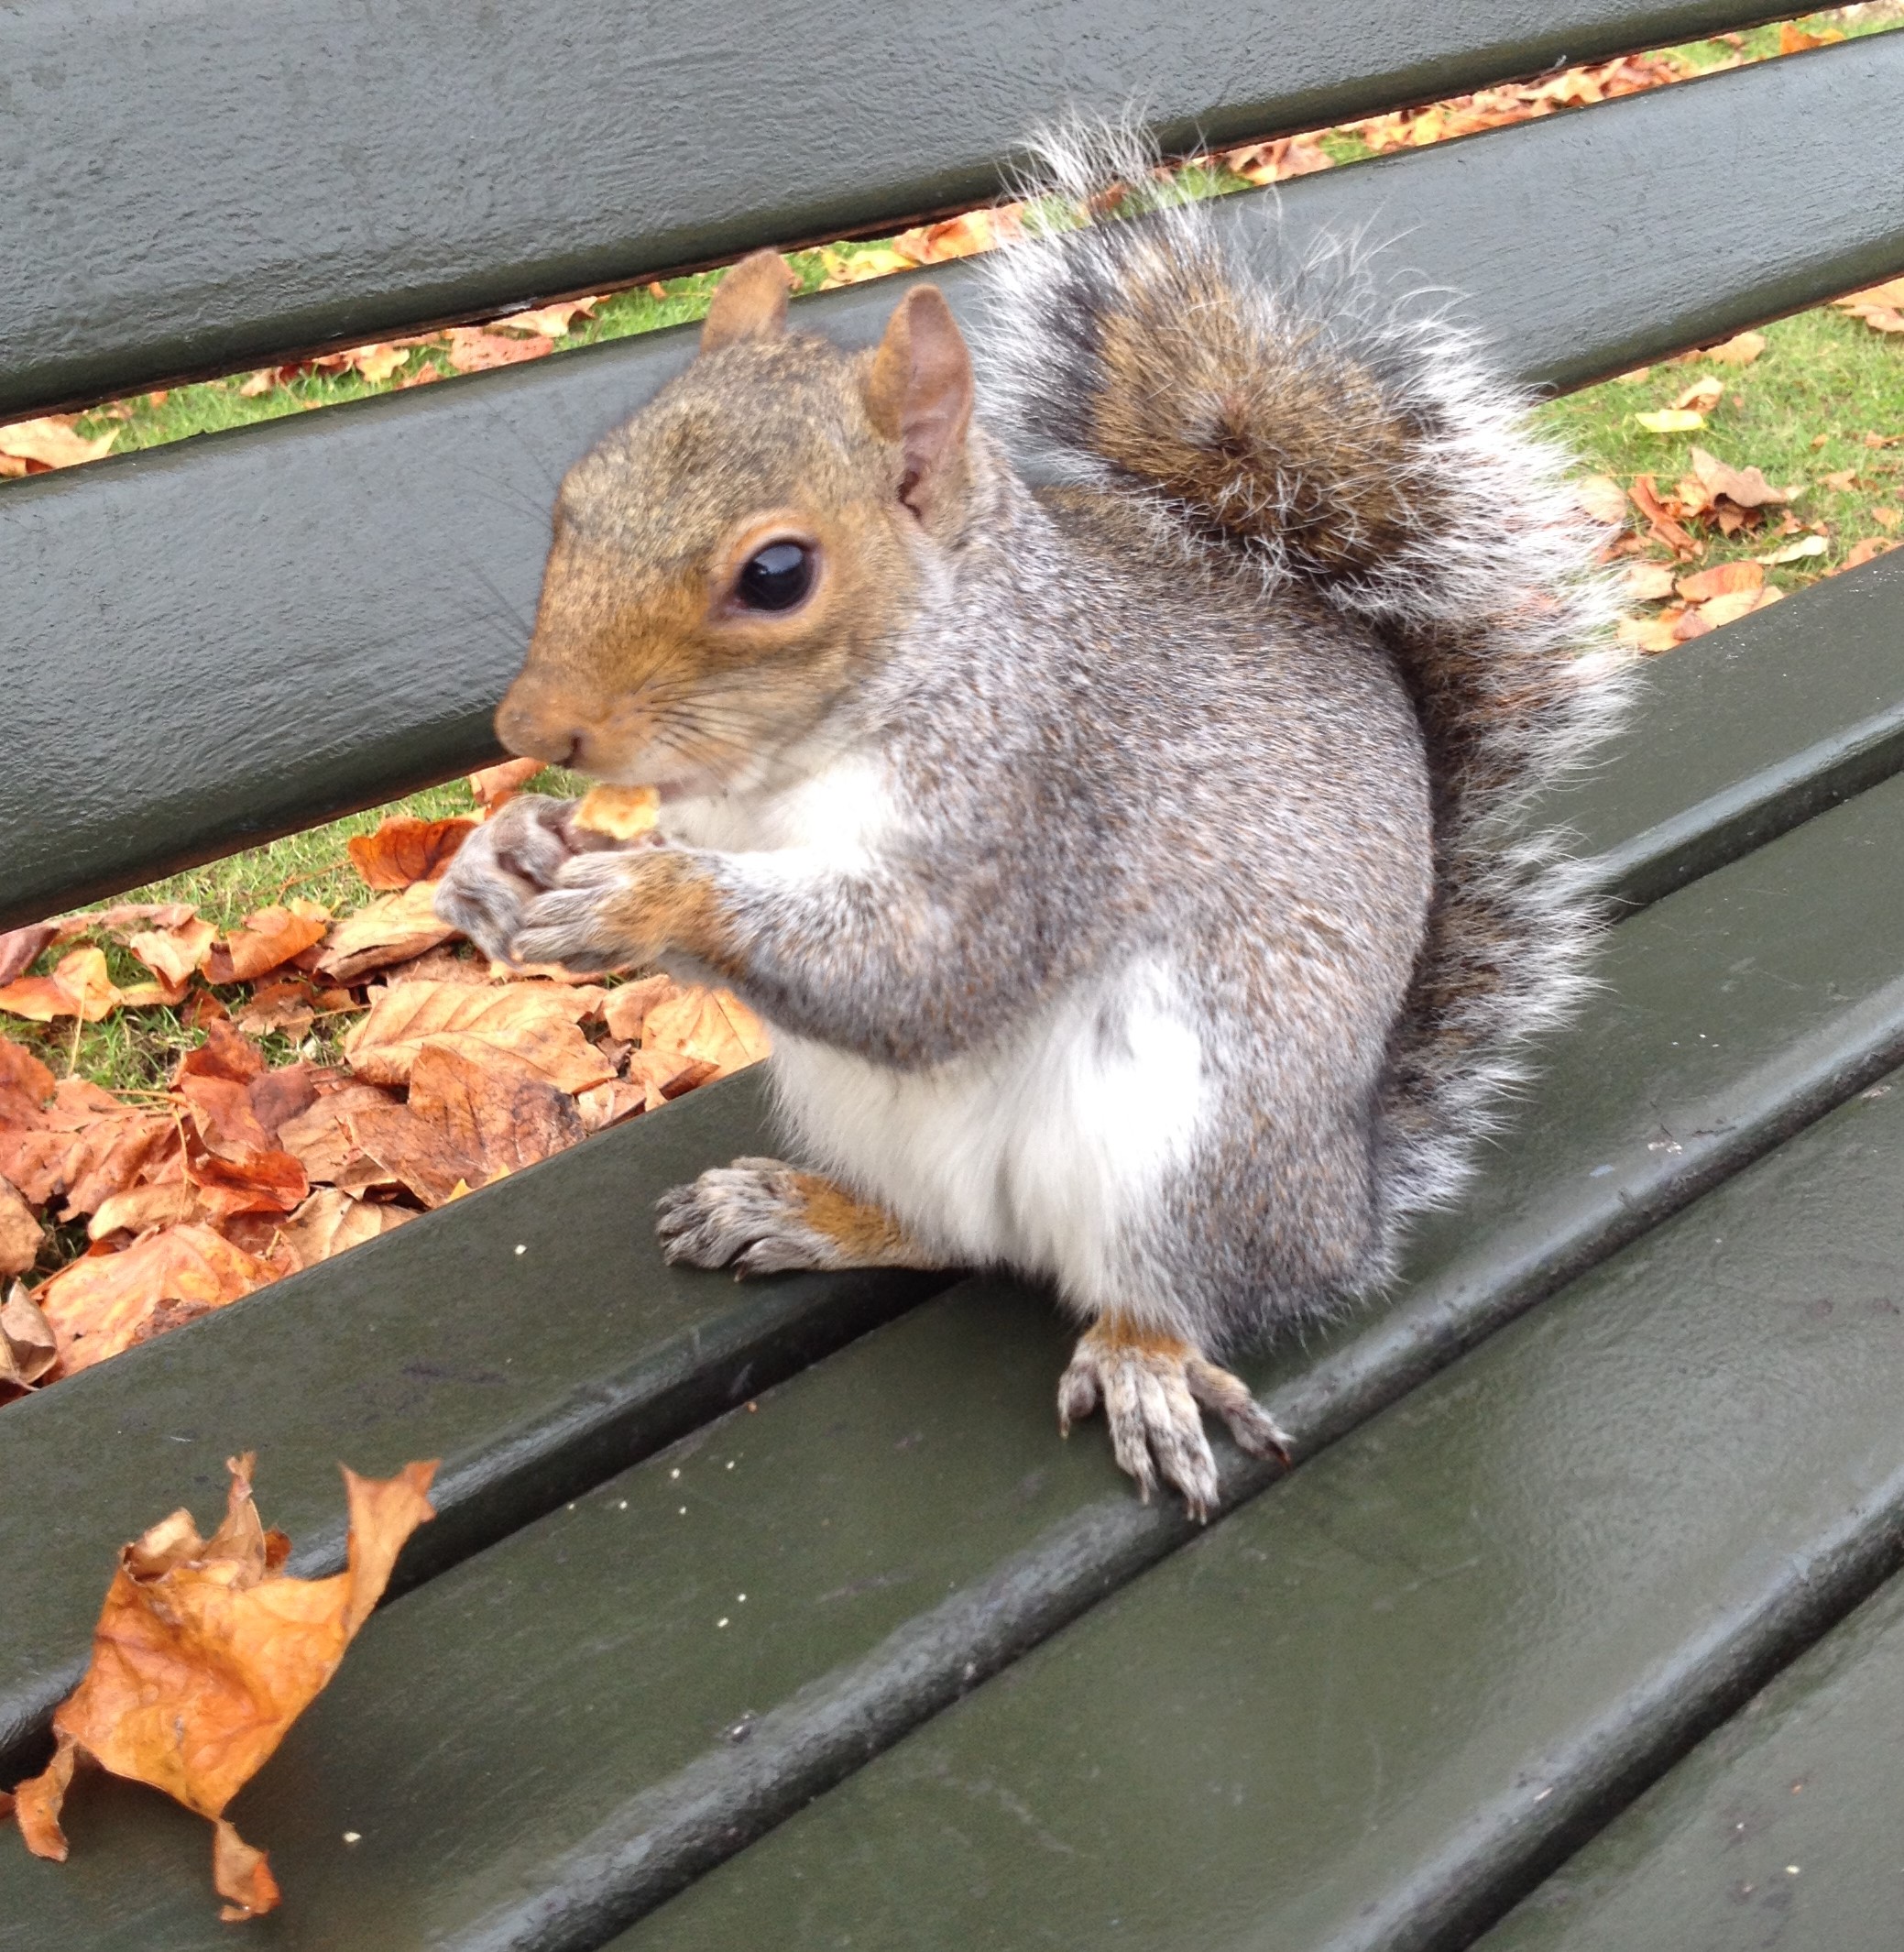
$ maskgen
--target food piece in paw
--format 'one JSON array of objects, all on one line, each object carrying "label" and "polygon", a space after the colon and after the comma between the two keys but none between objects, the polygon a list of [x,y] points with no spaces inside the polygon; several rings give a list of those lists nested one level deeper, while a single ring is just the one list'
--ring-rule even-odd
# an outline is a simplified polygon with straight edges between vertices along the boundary
[{"label": "food piece in paw", "polygon": [[598,784],[591,788],[575,807],[572,822],[574,828],[607,836],[618,842],[628,842],[653,833],[658,818],[660,800],[658,790],[651,786],[624,786]]},{"label": "food piece in paw", "polygon": [[1202,1407],[1220,1414],[1238,1446],[1253,1456],[1288,1459],[1290,1441],[1237,1376],[1212,1363],[1189,1343],[1140,1328],[1129,1319],[1107,1312],[1081,1337],[1057,1389],[1061,1432],[1103,1404],[1117,1464],[1133,1478],[1145,1503],[1160,1477],[1182,1495],[1191,1517],[1207,1521],[1219,1493],[1215,1462],[1202,1427]]}]

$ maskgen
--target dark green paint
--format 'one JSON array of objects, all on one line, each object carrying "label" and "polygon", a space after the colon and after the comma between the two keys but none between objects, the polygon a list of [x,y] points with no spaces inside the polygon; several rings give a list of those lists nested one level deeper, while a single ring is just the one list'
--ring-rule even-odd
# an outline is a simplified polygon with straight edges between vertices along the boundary
[{"label": "dark green paint", "polygon": [[1898,1830],[1899,1757],[1904,1755],[1904,1581],[1895,1578],[1655,1785],[1478,1945],[1475,1952],[1893,1952],[1904,1923],[1904,1856]]},{"label": "dark green paint", "polygon": [[[35,700],[36,730],[0,781],[0,927],[440,777],[492,755],[487,715],[520,658],[560,471],[689,357],[693,335],[676,331],[0,488],[0,581],[10,601],[0,684]],[[1904,36],[1880,36],[1288,185],[1281,199],[1236,198],[1222,217],[1253,247],[1367,223],[1378,236],[1402,236],[1392,266],[1471,292],[1468,311],[1518,375],[1533,384],[1573,384],[1881,276],[1904,264],[1904,177],[1890,166],[1904,71]],[[856,344],[876,336],[899,291],[888,284],[805,301],[801,317]],[[1844,739],[1853,724],[1833,708],[1784,725],[1790,749]],[[1892,648],[1852,619],[1833,659],[1892,658]],[[975,273],[955,265],[935,277],[968,313]],[[1782,616],[1763,620],[1763,643],[1809,627]],[[1733,166],[1736,193],[1713,201],[1711,170]],[[1667,153],[1707,159],[1702,170],[1658,170]]]},{"label": "dark green paint", "polygon": [[[246,1797],[239,1814],[301,1896],[275,1928],[293,1946],[585,1947],[761,1831],[1194,1535],[1173,1507],[1137,1505],[1093,1424],[1057,1442],[1051,1398],[1067,1337],[1047,1303],[1001,1284],[969,1282],[795,1376],[739,1412],[438,1576],[378,1618],[334,1687]],[[1306,1474],[1328,1462],[1330,1445],[1539,1299],[1904,1055],[1904,780],[1874,791],[1653,906],[1618,931],[1589,1018],[1557,1047],[1533,1100],[1468,1203],[1425,1236],[1396,1301],[1248,1370],[1297,1434]],[[146,1803],[117,1797],[103,1821],[140,1839],[124,1861],[96,1830],[57,1884],[0,1860],[0,1915],[32,1903],[42,1931],[153,1952],[210,1942],[191,1873],[202,1842]],[[1258,1492],[1272,1474],[1228,1457],[1228,1497]],[[124,1863],[159,1867],[139,1896]]]},{"label": "dark green paint", "polygon": [[1173,147],[1304,129],[1575,60],[1691,38],[1767,16],[1766,5],[1437,0],[1320,8],[1223,0],[1187,15],[1121,0],[976,1],[955,9],[920,0],[788,0],[735,10],[675,0],[569,0],[557,11],[436,0],[372,9],[343,0],[224,0],[186,10],[148,0],[110,8],[68,1],[0,9],[0,261],[18,267],[0,337],[0,419],[506,306],[986,198],[1000,186],[1000,160],[1061,103],[1111,114],[1138,100]]},{"label": "dark green paint", "polygon": [[616,1952],[729,1952],[771,1923],[776,1952],[849,1946],[891,1952],[1250,1947],[1287,1952],[1404,1952],[1461,1944],[1542,1867],[1889,1572],[1904,1546],[1904,1092],[1852,1102],[1300,1470],[615,1942]]},{"label": "dark green paint", "polygon": [[455,1562],[940,1286],[933,1278],[882,1272],[800,1277],[744,1292],[728,1277],[663,1265],[650,1217],[655,1196],[710,1163],[768,1147],[759,1074],[705,1090],[328,1263],[0,1413],[0,1474],[10,1512],[0,1547],[0,1784],[33,1753],[51,1705],[78,1676],[115,1545],[182,1503],[208,1520],[223,1504],[227,1455],[255,1448],[261,1507],[296,1542],[295,1570],[311,1574],[342,1566],[345,1514],[337,1464],[379,1475],[417,1456],[444,1460],[433,1495],[441,1515],[406,1550],[399,1586]]}]

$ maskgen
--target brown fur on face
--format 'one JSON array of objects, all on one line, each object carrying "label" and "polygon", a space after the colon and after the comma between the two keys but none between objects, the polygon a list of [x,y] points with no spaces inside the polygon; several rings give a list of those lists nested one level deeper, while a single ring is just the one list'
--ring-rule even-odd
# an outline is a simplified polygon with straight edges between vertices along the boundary
[{"label": "brown fur on face", "polygon": [[[853,690],[913,611],[916,584],[918,425],[892,409],[894,351],[850,356],[819,338],[783,333],[784,277],[762,253],[736,268],[711,313],[695,365],[568,473],[561,491],[535,629],[524,667],[498,711],[498,731],[506,747],[624,783],[692,793],[759,777]],[[818,572],[811,595],[785,613],[748,609],[735,598],[735,576],[756,549],[785,538],[815,549]],[[961,486],[965,414],[936,399],[947,482]],[[925,308],[940,373],[963,365],[963,345],[942,304]],[[914,291],[888,333],[904,354],[910,319],[924,294]]]}]

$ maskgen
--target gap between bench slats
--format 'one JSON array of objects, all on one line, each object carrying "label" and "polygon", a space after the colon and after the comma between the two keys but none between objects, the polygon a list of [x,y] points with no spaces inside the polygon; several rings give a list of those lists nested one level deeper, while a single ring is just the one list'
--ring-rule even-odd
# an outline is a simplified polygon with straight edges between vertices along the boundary
[{"label": "gap between bench slats", "polygon": [[999,159],[1061,102],[1112,115],[1135,99],[1175,147],[1308,128],[1568,63],[1699,37],[1776,16],[1767,5],[1577,0],[1542,11],[1441,0],[1298,8],[1224,0],[1169,16],[1133,0],[1065,0],[1034,9],[988,0],[950,10],[925,0],[886,0],[875,9],[828,0],[730,14],[679,0],[634,10],[602,0],[472,16],[454,0],[368,10],[342,0],[99,8],[68,2],[0,13],[0,71],[9,84],[0,135],[0,261],[32,269],[14,282],[0,342],[0,420],[345,343],[802,238],[985,199],[1000,186]]},{"label": "gap between bench slats", "polygon": [[[0,927],[444,776],[492,756],[488,711],[517,664],[539,576],[554,483],[567,463],[686,361],[693,334],[678,331],[47,476],[0,489],[0,578],[11,603],[0,682],[35,702],[37,733],[0,781]],[[1294,183],[1281,196],[1231,199],[1220,220],[1258,245],[1368,224],[1373,236],[1400,236],[1392,262],[1472,294],[1466,310],[1528,382],[1571,385],[1884,275],[1904,262],[1904,175],[1891,167],[1904,58],[1901,34],[1879,36]],[[874,337],[901,289],[891,283],[804,301],[798,316],[854,344]],[[1842,739],[1870,707],[1841,711],[1828,687],[1791,725],[1793,747]],[[934,276],[970,317],[975,274],[957,265]],[[1738,630],[1802,630],[1776,612]],[[1703,158],[1704,168],[1659,170],[1666,154]],[[1712,170],[1723,167],[1734,192],[1713,201]],[[1779,800],[1777,779],[1745,798]]]},{"label": "gap between bench slats", "polygon": [[1899,1766],[1904,1752],[1904,1581],[1895,1577],[1644,1794],[1481,1941],[1474,1952],[1734,1952],[1742,1947],[1778,1947],[1781,1952],[1881,1952],[1897,1943],[1904,1908],[1904,1871],[1897,1839]]},{"label": "gap between bench slats", "polygon": [[[1051,1396],[1067,1334],[1047,1306],[1005,1284],[971,1282],[919,1310],[432,1582],[388,1610],[237,1813],[301,1897],[281,1917],[288,1945],[356,1945],[339,1914],[401,1917],[394,1944],[588,1947],[1193,1535],[1174,1508],[1135,1503],[1093,1424],[1058,1444]],[[1594,1009],[1553,1051],[1546,1076],[1471,1201],[1426,1235],[1395,1305],[1251,1370],[1308,1453],[1346,1432],[1528,1306],[1904,1055],[1904,865],[1894,844],[1904,782],[1892,782],[1657,905],[1617,932]],[[202,1845],[149,1800],[101,1806],[94,1822],[146,1838],[137,1881],[100,1839],[29,1897],[49,1935],[91,1917],[118,1921],[104,1943],[161,1952],[209,1942],[189,1874]],[[1224,1484],[1231,1500],[1260,1490],[1275,1474],[1229,1456]],[[0,1895],[17,1913],[30,1893],[0,1859]]]},{"label": "gap between bench slats", "polygon": [[[1062,1952],[1246,1945],[1289,1952],[1428,1952],[1461,1946],[1553,1861],[1896,1568],[1904,1548],[1904,1314],[1892,1298],[1904,1252],[1904,1092],[1849,1103],[1364,1428],[619,1938],[613,1952],[693,1952],[749,1942],[748,1923],[770,1918],[782,1952],[848,1944],[947,1952],[1005,1941]],[[487,1922],[458,1947],[553,1946],[553,1935],[490,1930]],[[1617,1940],[1623,1949],[1694,1944],[1671,1930]],[[1752,1914],[1740,1909],[1726,1947],[1744,1945]],[[1893,1749],[1877,1806],[1895,1808]]]}]

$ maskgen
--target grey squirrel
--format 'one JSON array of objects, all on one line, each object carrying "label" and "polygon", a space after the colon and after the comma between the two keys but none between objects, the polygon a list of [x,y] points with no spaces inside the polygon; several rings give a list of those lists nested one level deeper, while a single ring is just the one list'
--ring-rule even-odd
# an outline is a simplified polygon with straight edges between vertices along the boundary
[{"label": "grey squirrel", "polygon": [[1349,251],[1258,267],[1227,249],[1203,204],[1168,202],[1149,154],[1122,137],[1077,130],[1045,144],[1044,206],[1076,221],[993,255],[983,387],[948,306],[931,286],[911,288],[870,353],[788,330],[786,268],[769,251],[742,260],[717,288],[695,362],[564,479],[531,645],[496,720],[509,750],[662,792],[664,847],[582,852],[563,802],[522,798],[471,838],[443,883],[437,907],[493,954],[590,971],[647,964],[732,985],[771,1025],[776,1097],[802,1166],[740,1158],[668,1195],[658,1225],[671,1258],[739,1270],[999,1265],[1049,1282],[1086,1327],[1057,1391],[1063,1428],[1103,1404],[1117,1460],[1148,1497],[1159,1475],[1202,1517],[1218,1494],[1204,1408],[1251,1453],[1286,1453],[1286,1437],[1218,1357],[1391,1278],[1407,1218],[1454,1191],[1531,1035],[1566,1013],[1594,921],[1554,841],[1522,832],[1525,807],[1614,721],[1626,663],[1600,642],[1610,604],[1592,565],[1601,537],[1561,485],[1562,464],[1452,324],[1386,304]]}]

